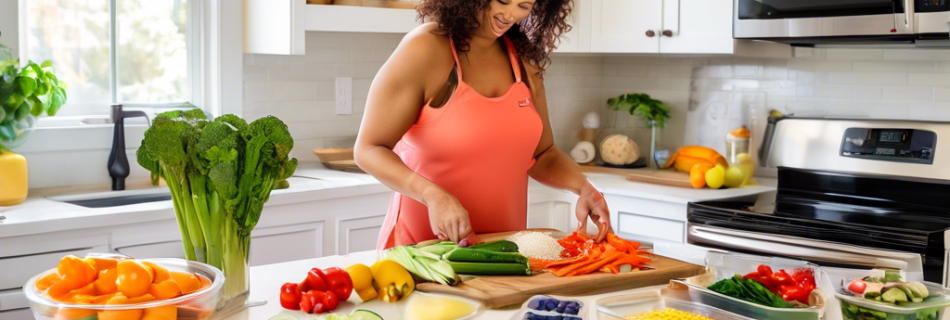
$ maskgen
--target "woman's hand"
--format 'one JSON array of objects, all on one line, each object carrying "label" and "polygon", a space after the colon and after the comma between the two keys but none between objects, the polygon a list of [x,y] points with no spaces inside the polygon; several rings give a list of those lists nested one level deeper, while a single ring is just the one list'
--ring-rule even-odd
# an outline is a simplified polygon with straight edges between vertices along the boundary
[{"label": "woman's hand", "polygon": [[427,202],[430,225],[434,234],[438,236],[440,240],[449,240],[458,243],[467,238],[472,234],[471,224],[468,213],[456,198],[446,193],[442,194]]},{"label": "woman's hand", "polygon": [[612,231],[608,208],[605,200],[602,194],[588,181],[581,189],[580,195],[576,207],[575,215],[579,222],[577,231],[586,233],[588,217],[598,226],[598,232],[594,240],[599,242],[604,240],[607,233]]}]

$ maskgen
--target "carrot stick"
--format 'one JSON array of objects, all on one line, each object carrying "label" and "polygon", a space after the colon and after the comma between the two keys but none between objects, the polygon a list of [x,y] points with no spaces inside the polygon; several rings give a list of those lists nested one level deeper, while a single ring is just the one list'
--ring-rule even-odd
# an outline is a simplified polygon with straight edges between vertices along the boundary
[{"label": "carrot stick", "polygon": [[624,253],[617,252],[611,255],[606,255],[600,259],[586,266],[584,266],[568,273],[567,272],[567,276],[581,275],[590,273],[596,271],[602,267],[608,264],[625,255]]}]

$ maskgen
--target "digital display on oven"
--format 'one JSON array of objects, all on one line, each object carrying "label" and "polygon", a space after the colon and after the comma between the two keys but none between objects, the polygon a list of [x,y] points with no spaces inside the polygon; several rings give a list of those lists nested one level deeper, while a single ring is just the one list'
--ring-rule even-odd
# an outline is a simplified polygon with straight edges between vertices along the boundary
[{"label": "digital display on oven", "polygon": [[940,6],[944,6],[947,2],[947,0],[919,0],[920,5],[924,6],[925,7]]},{"label": "digital display on oven", "polygon": [[886,143],[901,143],[904,132],[902,131],[881,131],[878,141]]}]

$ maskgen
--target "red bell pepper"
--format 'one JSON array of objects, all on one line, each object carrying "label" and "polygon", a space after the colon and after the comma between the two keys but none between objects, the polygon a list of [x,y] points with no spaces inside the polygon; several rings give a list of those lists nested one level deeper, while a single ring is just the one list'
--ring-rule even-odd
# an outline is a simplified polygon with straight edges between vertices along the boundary
[{"label": "red bell pepper", "polygon": [[302,296],[300,307],[303,311],[311,314],[318,313],[322,313],[327,311],[324,301],[325,299],[325,293],[315,290],[310,290]]},{"label": "red bell pepper", "polygon": [[768,266],[764,265],[759,265],[757,268],[758,273],[764,276],[769,276],[773,273],[772,269]]},{"label": "red bell pepper", "polygon": [[283,308],[293,310],[300,310],[301,293],[298,289],[298,283],[286,283],[281,287],[280,296],[280,303]]},{"label": "red bell pepper", "polygon": [[753,280],[758,282],[777,295],[781,296],[785,301],[797,301],[807,304],[810,293],[814,290],[816,286],[813,272],[809,269],[798,269],[791,275],[784,270],[773,272],[770,267],[763,265],[759,265],[756,271],[746,274],[743,278]]},{"label": "red bell pepper", "polygon": [[321,292],[325,292],[330,289],[326,283],[326,276],[321,270],[317,268],[313,268],[308,272],[306,280],[308,287],[307,291],[312,290],[316,290]]},{"label": "red bell pepper", "polygon": [[326,291],[331,291],[341,300],[347,300],[351,294],[353,287],[352,279],[347,272],[342,269],[335,267],[324,269],[324,278],[329,290],[323,290]]},{"label": "red bell pepper", "polygon": [[331,312],[337,308],[340,302],[336,294],[335,294],[331,291],[329,291],[325,293],[324,300],[324,305],[327,312]]}]

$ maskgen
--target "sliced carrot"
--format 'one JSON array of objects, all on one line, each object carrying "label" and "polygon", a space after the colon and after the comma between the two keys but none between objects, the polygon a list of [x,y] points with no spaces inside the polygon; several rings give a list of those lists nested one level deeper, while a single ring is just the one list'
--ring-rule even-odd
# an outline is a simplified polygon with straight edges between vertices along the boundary
[{"label": "sliced carrot", "polygon": [[62,279],[57,272],[52,272],[43,277],[36,281],[35,285],[37,289],[41,291],[49,288]]},{"label": "sliced carrot", "polygon": [[618,252],[614,252],[613,254],[607,255],[599,259],[592,263],[577,269],[567,274],[568,276],[581,275],[587,274],[596,271],[602,267],[612,262],[625,254]]},{"label": "sliced carrot", "polygon": [[178,272],[172,271],[170,275],[173,281],[178,284],[180,288],[181,294],[188,294],[200,290],[202,286],[200,281],[195,274],[188,273],[182,272]]},{"label": "sliced carrot", "polygon": [[117,287],[116,282],[118,275],[117,268],[111,268],[109,269],[105,269],[100,271],[97,279],[94,283],[97,295],[102,295],[109,294],[117,292]]},{"label": "sliced carrot", "polygon": [[165,268],[156,264],[149,262],[141,262],[145,265],[151,268],[154,272],[154,278],[152,283],[160,283],[170,279],[169,271]]},{"label": "sliced carrot", "polygon": [[529,267],[533,270],[542,270],[546,268],[550,264],[554,262],[556,262],[556,260],[539,259],[535,258],[529,258]]},{"label": "sliced carrot", "polygon": [[574,258],[555,261],[547,265],[546,268],[557,268],[569,265],[580,262],[587,261],[591,259],[591,257],[586,255],[582,255]]},{"label": "sliced carrot", "polygon": [[177,310],[176,306],[170,305],[163,306],[150,308],[145,309],[141,320],[177,320]]},{"label": "sliced carrot", "polygon": [[611,265],[619,267],[619,266],[624,264],[628,264],[635,267],[641,264],[646,263],[651,261],[651,259],[634,255],[627,255],[611,263]]},{"label": "sliced carrot", "polygon": [[109,293],[111,294],[106,294],[93,297],[90,303],[93,304],[105,304],[117,294],[115,293]]},{"label": "sliced carrot", "polygon": [[156,299],[161,300],[169,299],[174,298],[182,294],[178,284],[171,280],[167,280],[160,283],[151,284],[148,293],[155,297]]}]

